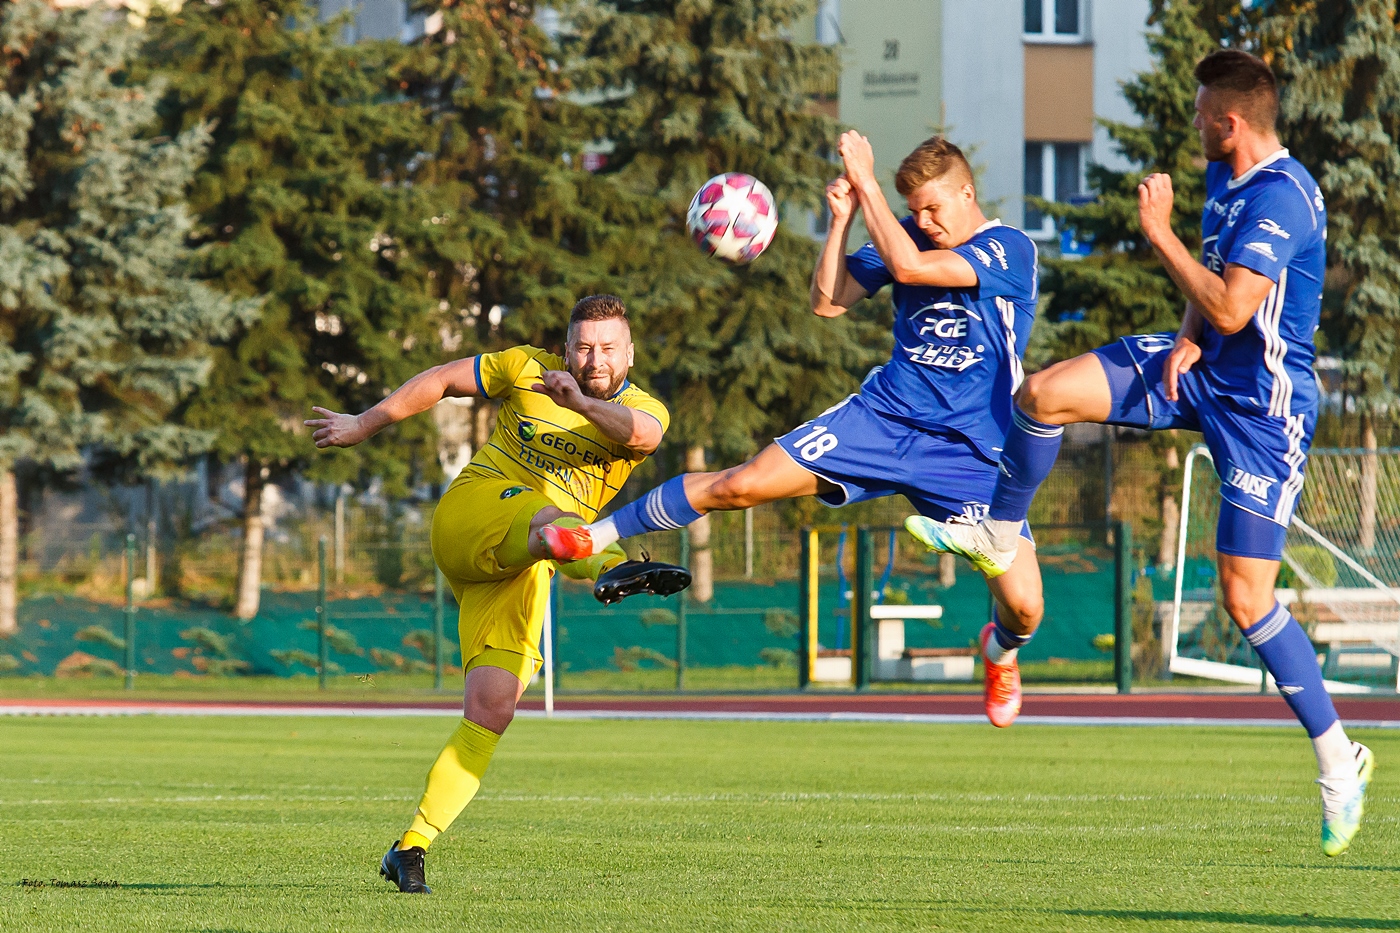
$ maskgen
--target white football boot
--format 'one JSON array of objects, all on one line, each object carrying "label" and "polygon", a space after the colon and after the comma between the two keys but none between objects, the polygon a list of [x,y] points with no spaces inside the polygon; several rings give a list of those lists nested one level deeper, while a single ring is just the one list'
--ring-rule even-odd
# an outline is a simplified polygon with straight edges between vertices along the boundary
[{"label": "white football boot", "polygon": [[931,551],[952,554],[966,558],[988,578],[998,577],[1009,570],[1016,556],[1019,545],[1019,535],[1011,539],[1009,546],[1004,546],[991,533],[985,523],[972,521],[956,514],[943,523],[917,514],[906,519],[905,528]]},{"label": "white football boot", "polygon": [[1353,742],[1357,768],[1357,777],[1321,778],[1317,781],[1321,788],[1323,816],[1321,834],[1321,843],[1324,854],[1330,858],[1345,852],[1359,829],[1364,810],[1364,797],[1374,770],[1374,756],[1369,747]]}]

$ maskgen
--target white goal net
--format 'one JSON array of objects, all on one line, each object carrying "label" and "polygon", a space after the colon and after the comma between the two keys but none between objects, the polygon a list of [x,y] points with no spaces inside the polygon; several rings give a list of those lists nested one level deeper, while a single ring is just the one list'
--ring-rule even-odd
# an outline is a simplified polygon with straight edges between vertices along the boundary
[{"label": "white goal net", "polygon": [[[1309,457],[1306,482],[1288,533],[1277,594],[1304,626],[1316,646],[1328,689],[1338,693],[1400,688],[1400,450],[1314,450]],[[1257,657],[1222,608],[1215,568],[1215,536],[1220,482],[1207,449],[1199,445],[1186,456],[1172,610],[1163,641],[1169,646],[1168,667],[1174,673],[1259,687],[1264,676]]]}]

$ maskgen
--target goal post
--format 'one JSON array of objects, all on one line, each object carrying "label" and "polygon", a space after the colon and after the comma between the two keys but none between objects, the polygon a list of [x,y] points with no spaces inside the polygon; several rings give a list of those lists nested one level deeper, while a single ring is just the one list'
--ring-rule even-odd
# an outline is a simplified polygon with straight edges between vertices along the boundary
[{"label": "goal post", "polygon": [[[1308,478],[1288,530],[1277,596],[1306,627],[1313,643],[1326,646],[1320,658],[1328,691],[1353,693],[1400,687],[1400,449],[1372,450],[1314,450],[1309,459]],[[1172,673],[1244,685],[1264,686],[1265,673],[1222,607],[1215,579],[1215,527],[1219,512],[1220,482],[1208,449],[1198,445],[1186,455],[1175,565],[1172,610],[1164,640],[1169,647],[1168,666]]]}]

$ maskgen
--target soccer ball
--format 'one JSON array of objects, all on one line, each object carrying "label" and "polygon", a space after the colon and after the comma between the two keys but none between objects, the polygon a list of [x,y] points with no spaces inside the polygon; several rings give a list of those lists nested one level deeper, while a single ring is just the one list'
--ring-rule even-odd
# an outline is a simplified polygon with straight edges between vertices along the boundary
[{"label": "soccer ball", "polygon": [[741,173],[726,173],[712,178],[703,184],[692,200],[687,213],[687,228],[695,243],[707,254],[733,264],[743,264],[751,261],[761,254],[771,242],[777,229],[777,213],[775,200],[766,185],[749,175]]}]

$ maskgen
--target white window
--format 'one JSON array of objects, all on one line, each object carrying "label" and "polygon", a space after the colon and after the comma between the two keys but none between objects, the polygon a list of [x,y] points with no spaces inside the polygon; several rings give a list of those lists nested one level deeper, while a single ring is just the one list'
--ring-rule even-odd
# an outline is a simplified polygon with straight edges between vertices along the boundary
[{"label": "white window", "polygon": [[[1026,141],[1025,146],[1024,179],[1024,195],[1059,202],[1070,203],[1083,194],[1085,186],[1085,169],[1089,147],[1085,144]],[[1024,231],[1035,239],[1049,239],[1056,235],[1054,220],[1027,203],[1025,207]]]},{"label": "white window", "polygon": [[1087,35],[1085,0],[1023,0],[1023,38],[1028,41],[1043,42],[1063,42],[1076,43],[1086,41]]}]

